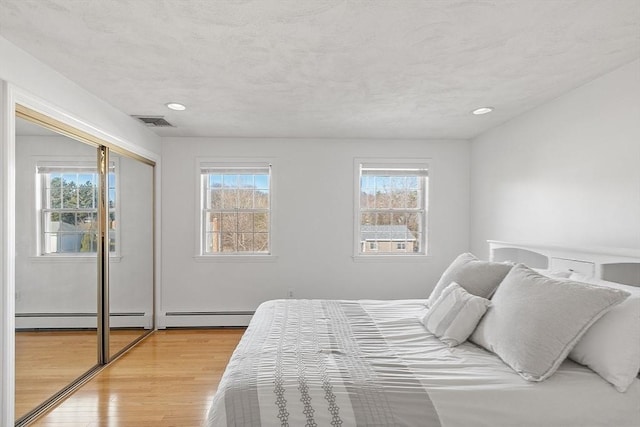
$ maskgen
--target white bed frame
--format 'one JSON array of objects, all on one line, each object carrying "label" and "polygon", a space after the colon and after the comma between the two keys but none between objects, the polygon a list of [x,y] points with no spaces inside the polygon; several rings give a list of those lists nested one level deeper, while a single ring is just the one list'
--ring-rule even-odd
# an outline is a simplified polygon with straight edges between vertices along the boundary
[{"label": "white bed frame", "polygon": [[640,249],[604,248],[577,248],[531,243],[522,243],[488,240],[490,251],[490,260],[495,261],[509,261],[523,263],[534,268],[549,269],[555,271],[568,271],[575,272],[605,280],[636,286],[640,286]]}]

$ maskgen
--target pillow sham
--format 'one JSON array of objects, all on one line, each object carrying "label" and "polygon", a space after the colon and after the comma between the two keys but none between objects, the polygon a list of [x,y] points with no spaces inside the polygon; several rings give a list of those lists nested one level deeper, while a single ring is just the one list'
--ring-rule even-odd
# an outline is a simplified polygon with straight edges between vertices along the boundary
[{"label": "pillow sham", "polygon": [[465,253],[458,256],[444,272],[432,292],[427,302],[429,308],[436,300],[447,286],[453,282],[457,283],[471,294],[485,298],[489,298],[496,288],[504,278],[512,267],[513,264],[482,261],[478,259],[471,253]]},{"label": "pillow sham", "polygon": [[490,301],[484,298],[473,295],[469,293],[457,283],[454,282],[446,287],[427,312],[421,321],[425,327],[449,347],[453,347],[465,342],[474,330],[490,304]]},{"label": "pillow sham", "polygon": [[542,381],[552,375],[587,329],[606,312],[629,296],[629,293],[619,290],[563,280],[552,279],[535,272],[522,264],[517,264],[507,275],[496,291],[491,301],[492,305],[470,338],[471,341],[498,355],[501,359],[527,381]]},{"label": "pillow sham", "polygon": [[631,296],[618,305],[614,307],[590,327],[569,354],[569,358],[590,368],[610,383],[620,392],[625,392],[632,383],[640,370],[640,288],[588,277],[575,273],[570,276],[571,280],[627,291]]}]

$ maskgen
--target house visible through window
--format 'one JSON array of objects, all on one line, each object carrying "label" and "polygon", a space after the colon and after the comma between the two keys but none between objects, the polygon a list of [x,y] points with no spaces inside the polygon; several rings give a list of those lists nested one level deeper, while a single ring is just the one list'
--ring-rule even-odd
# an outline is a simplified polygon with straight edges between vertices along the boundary
[{"label": "house visible through window", "polygon": [[426,237],[427,231],[428,185],[428,164],[412,163],[408,161],[391,161],[382,163],[358,162],[359,168],[357,214],[358,246],[360,255],[391,255],[395,254],[412,255],[425,255],[427,251]]},{"label": "house visible through window", "polygon": [[201,164],[202,218],[201,255],[248,254],[270,254],[271,212],[271,166],[267,164]]},{"label": "house visible through window", "polygon": [[[67,255],[96,253],[97,249],[98,176],[95,163],[85,162],[78,164],[63,164],[39,163],[37,169],[40,197],[40,225],[40,255],[63,254]],[[116,252],[116,174],[115,165],[111,163],[108,177],[109,231],[110,251]]]}]

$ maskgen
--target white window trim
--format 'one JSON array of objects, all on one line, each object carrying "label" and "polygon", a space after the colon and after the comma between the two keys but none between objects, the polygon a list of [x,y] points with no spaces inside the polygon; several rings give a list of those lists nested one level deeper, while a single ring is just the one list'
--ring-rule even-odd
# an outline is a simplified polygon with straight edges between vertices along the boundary
[{"label": "white window trim", "polygon": [[[96,253],[92,252],[85,254],[64,253],[62,254],[52,253],[46,254],[42,253],[42,195],[41,180],[38,171],[38,165],[53,166],[95,165],[97,170],[97,158],[92,156],[34,156],[32,159],[32,170],[35,176],[31,180],[31,186],[30,190],[33,198],[33,208],[30,209],[32,216],[31,224],[32,236],[30,240],[32,246],[30,260],[38,262],[71,262],[75,260],[81,262],[93,262],[96,258]],[[116,178],[115,186],[116,198],[116,203],[115,214],[117,223],[121,221],[120,173],[120,169],[119,158],[116,157],[109,160],[114,165]],[[120,252],[121,242],[120,228],[118,225],[115,230],[115,238],[116,240],[115,251],[110,252],[109,259],[116,262],[120,261],[122,257]]]},{"label": "white window trim", "polygon": [[[430,217],[433,180],[433,162],[431,158],[382,158],[360,157],[354,158],[353,169],[353,253],[352,258],[354,262],[423,262],[429,260],[432,256],[432,249],[429,238],[431,225],[429,219]],[[423,230],[423,243],[426,252],[422,253],[405,252],[391,253],[370,252],[366,253],[361,252],[360,229],[360,169],[362,164],[375,167],[379,165],[382,168],[405,167],[411,167],[424,168],[429,171],[429,186],[427,189],[425,220],[426,225]]]},{"label": "white window trim", "polygon": [[[195,166],[195,226],[194,239],[195,245],[193,258],[195,262],[274,262],[278,259],[276,255],[275,223],[276,215],[275,193],[276,170],[274,158],[256,157],[196,157]],[[270,165],[269,212],[269,253],[217,253],[205,254],[203,250],[203,228],[202,213],[203,209],[201,171],[202,167],[222,167],[226,166],[239,167],[253,167]]]}]

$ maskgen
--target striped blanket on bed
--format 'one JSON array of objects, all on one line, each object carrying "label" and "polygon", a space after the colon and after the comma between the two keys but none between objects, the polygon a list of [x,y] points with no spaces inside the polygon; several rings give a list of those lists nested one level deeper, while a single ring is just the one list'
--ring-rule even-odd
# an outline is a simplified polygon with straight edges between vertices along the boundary
[{"label": "striped blanket on bed", "polygon": [[257,311],[249,327],[230,361],[209,414],[209,425],[222,426],[328,426],[359,425],[376,426],[409,425],[440,426],[438,415],[426,391],[388,344],[371,318],[359,303],[354,301],[306,300],[277,300],[265,303]]}]

